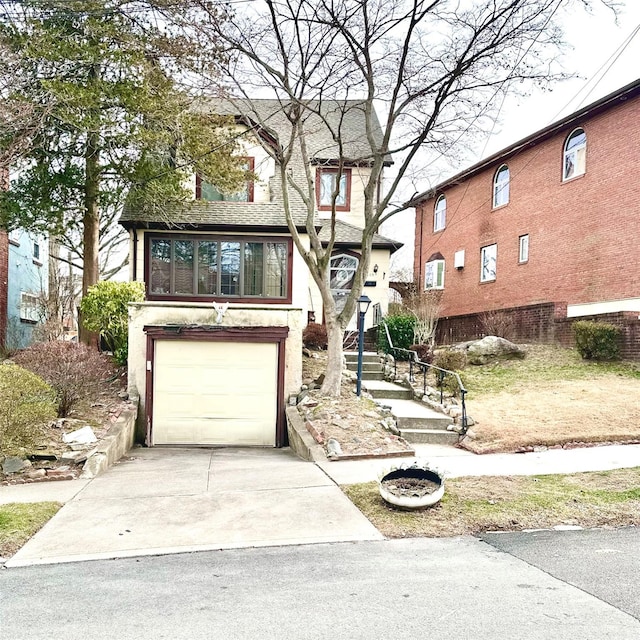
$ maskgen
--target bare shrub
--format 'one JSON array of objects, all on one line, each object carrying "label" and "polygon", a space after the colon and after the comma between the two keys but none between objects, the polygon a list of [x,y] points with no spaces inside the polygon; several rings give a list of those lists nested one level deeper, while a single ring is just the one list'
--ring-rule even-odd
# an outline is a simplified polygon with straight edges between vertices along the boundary
[{"label": "bare shrub", "polygon": [[466,367],[467,363],[467,357],[464,351],[457,349],[440,349],[435,352],[433,362],[434,365],[442,369],[453,371],[460,371]]},{"label": "bare shrub", "polygon": [[410,350],[415,351],[419,360],[427,364],[431,364],[433,360],[433,349],[431,345],[427,344],[414,344],[410,346]]},{"label": "bare shrub", "polygon": [[485,312],[479,315],[479,319],[485,334],[501,337],[509,340],[513,340],[515,333],[515,325],[513,316],[504,311],[495,310]]},{"label": "bare shrub", "polygon": [[304,346],[308,348],[326,349],[328,343],[326,327],[324,325],[316,323],[309,323],[304,329],[302,338]]},{"label": "bare shrub", "polygon": [[43,428],[47,422],[53,419],[56,414],[55,392],[46,382],[33,373],[13,363],[5,363],[0,366],[0,452],[6,454],[17,453],[21,448],[35,445],[43,433]]},{"label": "bare shrub", "polygon": [[429,289],[431,290],[417,292],[406,301],[406,307],[415,318],[414,331],[414,343],[422,345],[433,345],[435,341],[435,335],[441,306],[442,290]]},{"label": "bare shrub", "polygon": [[14,360],[18,364],[42,377],[56,392],[58,417],[65,417],[79,401],[93,397],[102,389],[109,378],[115,375],[115,370],[108,357],[85,345],[59,341],[36,343],[16,355]]}]

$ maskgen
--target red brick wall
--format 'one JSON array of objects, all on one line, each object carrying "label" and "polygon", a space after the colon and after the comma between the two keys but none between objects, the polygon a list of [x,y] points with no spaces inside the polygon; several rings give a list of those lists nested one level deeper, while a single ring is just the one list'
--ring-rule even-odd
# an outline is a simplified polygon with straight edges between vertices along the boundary
[{"label": "red brick wall", "polygon": [[[571,325],[577,320],[586,320],[609,323],[619,327],[621,331],[619,343],[621,357],[626,360],[640,360],[640,319],[638,313],[622,312],[575,318],[566,318],[566,305],[549,303],[517,308],[505,309],[501,311],[511,319],[511,334],[505,337],[518,342],[558,343],[569,348],[575,345]],[[480,338],[487,334],[481,314],[467,314],[465,315],[440,318],[437,328],[436,340],[437,344],[447,344]]]},{"label": "red brick wall", "polygon": [[[498,159],[493,165],[459,184],[444,188],[447,204],[446,229],[433,233],[434,198],[417,208],[414,271],[422,288],[424,284],[424,264],[433,253],[440,252],[446,261],[442,315],[457,316],[493,309],[513,308],[560,301],[573,304],[640,297],[640,263],[638,249],[640,242],[640,181],[637,176],[640,165],[640,97],[636,97],[567,127],[551,138],[525,148],[507,160],[511,175],[510,203],[492,211],[492,189],[494,173],[503,162]],[[583,127],[587,136],[586,174],[562,183],[562,162],[564,141],[577,125]],[[480,283],[480,248],[497,242],[497,273],[495,282]],[[523,265],[518,263],[519,235],[529,234],[529,261]],[[465,266],[461,271],[453,268],[454,252],[465,249]]]}]

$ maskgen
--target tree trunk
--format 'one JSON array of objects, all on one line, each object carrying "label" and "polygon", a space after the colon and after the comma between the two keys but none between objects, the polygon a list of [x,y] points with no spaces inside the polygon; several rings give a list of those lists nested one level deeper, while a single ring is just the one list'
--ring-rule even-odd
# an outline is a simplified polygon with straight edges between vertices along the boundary
[{"label": "tree trunk", "polygon": [[[99,235],[100,221],[98,204],[100,172],[99,161],[99,133],[92,132],[88,134],[85,158],[85,209],[83,219],[83,269],[82,298],[86,295],[89,288],[99,281]],[[80,340],[85,343],[97,345],[97,335],[86,330],[82,325],[81,318],[79,318],[79,324]]]},{"label": "tree trunk", "polygon": [[321,394],[333,397],[340,397],[343,363],[343,342],[344,332],[343,328],[334,318],[327,314],[325,322],[326,326],[328,343],[327,350],[327,366],[323,383],[321,389]]}]

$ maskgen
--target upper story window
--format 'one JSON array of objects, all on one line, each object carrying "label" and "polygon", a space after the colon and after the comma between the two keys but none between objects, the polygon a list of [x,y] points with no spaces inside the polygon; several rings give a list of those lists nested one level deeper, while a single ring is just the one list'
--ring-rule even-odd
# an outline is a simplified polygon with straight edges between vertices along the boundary
[{"label": "upper story window", "polygon": [[496,278],[497,254],[497,244],[493,244],[481,248],[481,272],[480,281],[485,282],[494,281]]},{"label": "upper story window", "polygon": [[583,129],[579,128],[571,133],[566,140],[564,148],[563,167],[563,180],[567,180],[584,174],[586,170],[586,143],[587,145],[586,135]]},{"label": "upper story window", "polygon": [[33,257],[36,261],[40,259],[40,246],[38,242],[34,240],[33,245]]},{"label": "upper story window", "polygon": [[529,253],[529,234],[519,236],[519,263],[524,263],[528,261]]},{"label": "upper story window", "polygon": [[[247,180],[237,192],[233,193],[223,193],[214,185],[208,182],[197,175],[196,178],[196,198],[207,201],[244,202],[254,202],[254,185],[253,180]],[[248,172],[254,172],[255,159],[252,157],[246,157],[243,169]]]},{"label": "upper story window", "polygon": [[493,207],[496,208],[508,204],[509,200],[510,182],[510,172],[507,165],[502,165],[495,174],[493,186]]},{"label": "upper story window", "polygon": [[445,263],[444,259],[437,259],[435,260],[431,260],[425,264],[425,290],[436,289],[443,289],[444,285]]},{"label": "upper story window", "polygon": [[434,232],[444,229],[446,224],[446,199],[444,195],[441,195],[437,200],[435,204],[434,211]]},{"label": "upper story window", "polygon": [[316,169],[316,191],[317,205],[319,210],[331,210],[335,198],[335,207],[336,211],[346,211],[350,210],[351,187],[351,169],[343,169],[341,173],[337,168],[327,168],[324,167]]},{"label": "upper story window", "polygon": [[277,302],[290,301],[290,267],[291,241],[284,238],[263,239],[235,236],[226,237],[201,235],[195,236],[163,235],[149,238],[146,257],[148,292],[149,299],[217,299],[222,298],[271,300]]}]

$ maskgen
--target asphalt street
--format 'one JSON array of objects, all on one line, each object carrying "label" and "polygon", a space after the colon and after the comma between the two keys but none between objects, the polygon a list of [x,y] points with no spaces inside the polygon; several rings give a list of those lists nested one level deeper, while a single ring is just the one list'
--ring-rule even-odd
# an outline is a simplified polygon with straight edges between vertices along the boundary
[{"label": "asphalt street", "polygon": [[415,638],[540,640],[595,639],[637,640],[640,636],[637,604],[640,587],[631,577],[638,566],[639,530],[617,532],[522,534],[487,536],[491,544],[471,537],[452,539],[422,539],[255,548],[5,569],[0,572],[0,637],[4,640],[38,640],[64,636],[65,640],[218,638],[233,639],[290,638],[329,639]]},{"label": "asphalt street", "polygon": [[562,581],[575,586],[596,597],[640,619],[640,529],[635,527],[613,530],[540,531],[528,533],[486,534],[481,538],[495,547],[516,557]]}]

